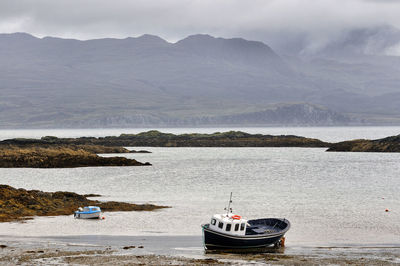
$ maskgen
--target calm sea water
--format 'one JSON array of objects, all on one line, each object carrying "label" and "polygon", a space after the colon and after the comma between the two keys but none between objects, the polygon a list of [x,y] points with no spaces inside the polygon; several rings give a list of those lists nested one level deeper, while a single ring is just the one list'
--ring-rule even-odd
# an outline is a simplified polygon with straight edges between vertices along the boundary
[{"label": "calm sea water", "polygon": [[[208,221],[212,214],[222,212],[232,190],[234,212],[247,218],[260,217],[284,217],[291,221],[292,227],[287,236],[287,246],[390,245],[400,246],[400,154],[370,153],[329,153],[319,148],[158,148],[148,147],[152,154],[124,154],[129,158],[152,162],[152,167],[98,167],[66,169],[0,169],[0,183],[22,188],[49,191],[73,191],[79,193],[98,193],[104,195],[99,200],[115,200],[139,203],[149,202],[173,207],[154,212],[124,212],[106,213],[106,220],[100,221],[73,220],[72,216],[40,217],[25,223],[0,223],[0,235],[24,236],[113,235],[131,236],[146,235],[170,236],[175,235],[201,236],[200,224]],[[298,134],[328,140],[337,140],[362,137],[375,138],[397,134],[400,128],[281,128],[263,128],[257,132],[276,134]],[[13,132],[14,136],[35,137],[45,135],[49,131],[34,131],[30,136],[26,130]],[[82,130],[65,132],[60,130],[58,136],[76,136],[85,135]],[[0,131],[0,138],[9,137],[10,131]],[[199,132],[213,132],[209,129],[192,130]],[[104,135],[112,131],[103,130]]]}]

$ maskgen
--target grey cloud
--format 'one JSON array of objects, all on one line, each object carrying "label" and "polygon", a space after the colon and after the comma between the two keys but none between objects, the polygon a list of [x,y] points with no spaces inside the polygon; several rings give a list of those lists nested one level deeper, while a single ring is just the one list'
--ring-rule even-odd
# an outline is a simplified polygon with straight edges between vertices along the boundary
[{"label": "grey cloud", "polygon": [[164,0],[160,1],[150,0],[117,0],[113,1],[103,0],[39,0],[35,1],[27,0],[1,0],[0,5],[0,32],[26,32],[39,36],[56,36],[70,38],[86,39],[108,37],[124,38],[128,36],[138,36],[146,33],[158,35],[173,42],[192,34],[199,33],[206,33],[217,36],[228,37],[241,37],[263,41],[277,46],[289,36],[305,42],[311,39],[315,47],[322,46],[331,39],[339,36],[344,29],[389,25],[400,28],[400,2],[390,1],[391,5],[381,5],[383,1],[365,0],[253,0],[249,1],[233,0]]},{"label": "grey cloud", "polygon": [[393,3],[398,4],[399,1],[397,0],[364,0],[362,1],[368,2],[372,2],[380,4],[391,4]]}]

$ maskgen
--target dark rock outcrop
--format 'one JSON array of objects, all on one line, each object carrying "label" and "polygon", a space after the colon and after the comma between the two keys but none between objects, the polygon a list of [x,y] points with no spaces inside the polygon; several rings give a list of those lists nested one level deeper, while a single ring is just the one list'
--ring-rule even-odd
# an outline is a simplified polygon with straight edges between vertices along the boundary
[{"label": "dark rock outcrop", "polygon": [[289,135],[283,135],[279,136],[256,134],[250,134],[238,131],[220,132],[209,134],[183,134],[179,135],[164,133],[157,131],[149,131],[137,134],[123,134],[118,137],[111,137],[99,138],[98,141],[104,145],[108,143],[114,143],[122,146],[146,146],[169,147],[328,147],[328,143],[315,139]]},{"label": "dark rock outcrop", "polygon": [[122,157],[101,157],[96,154],[80,149],[73,149],[68,146],[57,146],[53,147],[49,146],[45,147],[35,147],[30,145],[29,147],[9,146],[0,146],[0,167],[10,168],[14,167],[37,168],[61,168],[78,167],[101,166],[133,166],[152,165],[149,163],[142,163],[135,160]]},{"label": "dark rock outcrop", "polygon": [[130,150],[129,153],[152,153],[150,151],[142,150],[137,150],[139,151],[134,150]]},{"label": "dark rock outcrop", "polygon": [[103,202],[95,200],[88,200],[85,196],[70,192],[45,192],[37,190],[33,190],[17,189],[7,185],[0,185],[0,222],[4,222],[28,219],[29,216],[46,216],[69,215],[74,213],[78,207],[93,205],[99,206],[104,211],[151,211],[162,208],[167,208],[169,207],[149,204],[140,205],[121,202]]},{"label": "dark rock outcrop", "polygon": [[91,193],[89,194],[85,194],[82,196],[89,197],[100,197],[103,195]]},{"label": "dark rock outcrop", "polygon": [[396,135],[398,136],[393,136],[375,140],[369,140],[363,139],[347,141],[332,144],[327,151],[346,152],[400,152],[400,135]]},{"label": "dark rock outcrop", "polygon": [[[238,131],[220,132],[209,134],[196,134],[198,133],[175,135],[176,134],[164,133],[154,130],[152,131],[144,132],[137,134],[122,134],[119,136],[111,136],[96,138],[92,137],[72,138],[52,138],[50,143],[61,145],[89,145],[112,146],[131,146],[138,147],[142,146],[163,147],[329,147],[329,143],[324,142],[317,139],[288,135],[282,135],[278,136],[257,134],[250,134]],[[43,145],[49,145],[49,140],[43,138],[39,140],[31,139],[17,139],[3,140],[0,144],[26,145],[27,143],[32,144],[37,143]]]},{"label": "dark rock outcrop", "polygon": [[[60,148],[66,148],[77,151],[82,150],[92,153],[96,154],[105,153],[133,153],[136,151],[131,151],[123,147],[119,146],[112,146],[96,145],[90,141],[74,142],[69,141],[65,141],[65,139],[60,139],[56,137],[51,136],[47,136],[40,139],[27,139],[21,138],[11,139],[0,141],[0,149],[9,147],[14,148],[16,147],[21,148],[35,148],[39,147],[44,148],[53,148],[51,149]],[[83,137],[80,139],[86,140],[86,139],[90,140],[90,138]],[[138,151],[141,152],[148,152],[146,151]]]}]

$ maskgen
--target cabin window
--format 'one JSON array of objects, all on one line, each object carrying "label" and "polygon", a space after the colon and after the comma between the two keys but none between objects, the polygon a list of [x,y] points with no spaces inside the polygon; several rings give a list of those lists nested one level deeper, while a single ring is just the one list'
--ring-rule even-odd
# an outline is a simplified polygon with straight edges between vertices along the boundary
[{"label": "cabin window", "polygon": [[231,224],[228,223],[226,226],[226,231],[231,231]]},{"label": "cabin window", "polygon": [[235,224],[235,229],[233,230],[238,231],[239,229],[239,224],[237,224],[239,223]]},{"label": "cabin window", "polygon": [[245,223],[241,223],[240,229],[242,232],[245,228]]},{"label": "cabin window", "polygon": [[218,227],[222,229],[223,227],[223,222],[219,222]]},{"label": "cabin window", "polygon": [[216,224],[216,220],[214,219],[212,219],[211,222],[212,225],[215,225]]}]

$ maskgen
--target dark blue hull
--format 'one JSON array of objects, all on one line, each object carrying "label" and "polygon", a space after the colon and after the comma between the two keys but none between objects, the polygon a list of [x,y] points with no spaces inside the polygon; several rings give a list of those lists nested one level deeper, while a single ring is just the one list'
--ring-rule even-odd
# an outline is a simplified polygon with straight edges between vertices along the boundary
[{"label": "dark blue hull", "polygon": [[[247,234],[243,236],[239,236],[231,235],[215,231],[208,228],[208,225],[203,225],[202,228],[203,228],[204,246],[208,249],[252,249],[265,248],[273,245],[278,244],[281,239],[288,230],[291,224],[286,220],[278,220],[282,221],[281,226],[283,228],[279,228],[274,232],[270,233],[258,234]],[[256,221],[264,221],[268,219],[261,219],[259,220],[253,220]],[[272,221],[278,221],[276,218]]]}]

